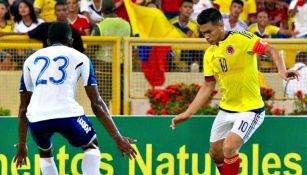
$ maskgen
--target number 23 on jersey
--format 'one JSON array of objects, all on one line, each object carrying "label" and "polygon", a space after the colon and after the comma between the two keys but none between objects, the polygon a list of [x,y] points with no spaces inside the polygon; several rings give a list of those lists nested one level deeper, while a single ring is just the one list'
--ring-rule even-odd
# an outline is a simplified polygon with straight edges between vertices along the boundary
[{"label": "number 23 on jersey", "polygon": [[[67,78],[67,74],[66,69],[69,64],[69,61],[67,57],[63,56],[58,56],[50,60],[50,58],[43,56],[39,56],[34,60],[34,64],[37,65],[39,61],[44,63],[43,66],[40,71],[36,80],[36,86],[40,85],[41,84],[46,84],[49,82],[56,85],[62,84],[66,79]],[[58,67],[58,71],[61,73],[61,77],[57,79],[56,78],[51,76],[46,79],[42,79],[42,77],[47,69],[49,68],[50,62],[51,61],[56,62],[61,61],[64,63]]]}]

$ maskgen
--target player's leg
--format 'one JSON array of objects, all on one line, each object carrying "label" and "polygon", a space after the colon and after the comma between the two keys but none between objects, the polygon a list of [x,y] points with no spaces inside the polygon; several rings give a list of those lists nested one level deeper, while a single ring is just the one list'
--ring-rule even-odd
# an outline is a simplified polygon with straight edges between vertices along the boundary
[{"label": "player's leg", "polygon": [[262,123],[264,119],[264,112],[262,109],[258,112],[246,112],[230,114],[231,115],[236,118],[236,119],[230,133],[229,134],[226,138],[224,142],[223,149],[224,157],[225,157],[222,171],[222,175],[236,175],[238,174],[240,165],[239,150],[244,143],[248,141],[248,140],[255,131]]},{"label": "player's leg", "polygon": [[243,144],[244,143],[241,137],[236,134],[231,132],[227,137],[224,142],[223,148],[224,160],[222,171],[221,175],[238,175],[240,163],[239,153],[238,152],[240,148]]},{"label": "player's leg", "polygon": [[210,145],[210,150],[209,152],[211,157],[214,161],[220,173],[221,173],[223,165],[224,158],[223,151],[223,147],[224,139],[214,142],[211,142]]},{"label": "player's leg", "polygon": [[40,167],[43,175],[57,175],[58,173],[58,172],[54,159],[52,150],[51,148],[47,150],[44,150],[40,149]]},{"label": "player's leg", "polygon": [[84,114],[83,116],[68,118],[66,121],[65,127],[61,127],[60,133],[69,141],[71,145],[77,147],[81,147],[84,151],[84,157],[82,161],[82,169],[83,175],[100,175],[100,151],[98,146],[98,142],[96,138],[96,134],[95,130],[92,126],[88,119]]},{"label": "player's leg", "polygon": [[221,172],[224,160],[223,147],[224,140],[229,133],[233,125],[233,120],[230,120],[230,119],[227,112],[220,110],[217,115],[213,123],[211,131],[210,140],[210,148],[209,152],[211,157],[215,162],[216,166],[218,169],[221,174]]},{"label": "player's leg", "polygon": [[84,149],[84,157],[82,161],[82,171],[84,175],[100,175],[99,168],[100,170],[100,162],[101,156],[99,148],[97,138],[90,143],[90,144],[83,146],[82,147],[83,151]]},{"label": "player's leg", "polygon": [[28,125],[30,129],[31,134],[39,149],[40,159],[40,167],[43,175],[58,175],[58,171],[55,163],[54,160],[52,149],[51,137],[53,134],[53,121],[47,121],[44,121],[32,123],[28,122]]}]

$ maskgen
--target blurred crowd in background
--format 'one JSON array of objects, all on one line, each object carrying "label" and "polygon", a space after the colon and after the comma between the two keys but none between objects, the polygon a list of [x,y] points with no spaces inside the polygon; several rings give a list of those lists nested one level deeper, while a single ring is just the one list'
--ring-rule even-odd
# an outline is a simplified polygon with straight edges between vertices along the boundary
[{"label": "blurred crowd in background", "polygon": [[[134,3],[149,7],[161,9],[170,22],[183,31],[187,37],[198,37],[196,19],[198,14],[204,9],[213,7],[219,9],[224,15],[225,28],[229,30],[247,30],[252,32],[263,38],[276,38],[307,37],[307,15],[303,15],[307,12],[307,0],[236,0],[232,1],[228,0],[153,0],[132,0]],[[31,31],[44,22],[53,22],[64,18],[82,35],[98,35],[97,31],[102,22],[107,21],[111,24],[117,21],[108,21],[110,17],[124,20],[129,23],[129,18],[123,0],[42,0],[2,0],[0,3],[0,32],[10,33],[8,32],[25,33]],[[58,2],[67,4],[67,8],[60,12],[56,10],[55,6]],[[103,32],[99,35],[105,35]]]},{"label": "blurred crowd in background", "polygon": [[[65,21],[70,23],[73,30],[74,40],[73,47],[79,51],[84,52],[81,36],[132,36],[132,31],[124,0],[0,0],[0,36],[9,35],[27,35],[31,38],[41,40],[47,46],[47,34],[50,24],[55,21]],[[307,5],[307,0],[204,0],[130,0],[134,3],[143,6],[160,9],[165,15],[169,22],[182,33],[182,37],[196,38],[201,37],[198,31],[198,25],[196,21],[198,14],[203,10],[209,8],[217,8],[222,12],[225,29],[231,31],[249,31],[262,38],[307,38]],[[194,62],[198,62],[197,70],[202,71],[202,57],[205,51],[196,51],[174,50],[168,55],[171,64],[176,61],[180,72],[182,67],[179,62],[190,68]],[[10,65],[10,57],[18,58],[30,54],[31,50],[27,50],[7,51],[0,54],[0,70],[10,69],[5,65]],[[270,58],[266,57],[259,57],[261,72],[275,72],[276,70]]]}]

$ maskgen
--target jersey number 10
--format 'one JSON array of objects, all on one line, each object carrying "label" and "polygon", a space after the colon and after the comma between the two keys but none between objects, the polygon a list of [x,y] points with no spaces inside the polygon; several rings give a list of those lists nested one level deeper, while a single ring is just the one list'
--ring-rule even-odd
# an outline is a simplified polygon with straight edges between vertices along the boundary
[{"label": "jersey number 10", "polygon": [[[69,63],[69,61],[67,57],[63,56],[58,56],[51,60],[55,62],[56,62],[60,60],[63,60],[63,65],[59,66],[58,69],[61,73],[62,74],[61,78],[57,79],[56,79],[53,77],[49,77],[49,81],[54,84],[57,85],[62,84],[66,78],[67,77],[67,73],[65,70],[67,67]],[[36,86],[38,86],[40,84],[47,84],[47,80],[41,78],[44,73],[48,68],[50,64],[50,60],[48,57],[40,56],[41,57],[37,57],[34,61],[34,64],[36,64],[40,61],[43,61],[44,63],[44,64],[37,78],[36,82]]]},{"label": "jersey number 10", "polygon": [[224,58],[220,58],[219,60],[221,68],[223,72],[227,72],[228,71],[226,59]]}]

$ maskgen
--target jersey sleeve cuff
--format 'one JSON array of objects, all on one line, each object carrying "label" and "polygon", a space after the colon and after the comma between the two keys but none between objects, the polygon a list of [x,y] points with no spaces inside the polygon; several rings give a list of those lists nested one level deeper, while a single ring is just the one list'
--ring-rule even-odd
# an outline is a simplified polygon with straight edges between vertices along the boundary
[{"label": "jersey sleeve cuff", "polygon": [[205,82],[217,81],[216,80],[214,76],[213,76],[205,76],[204,78]]}]

